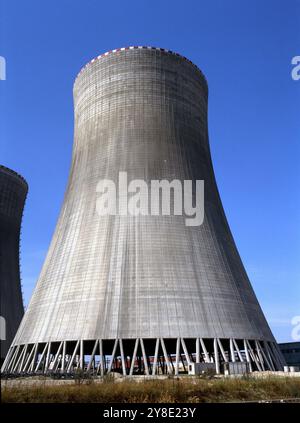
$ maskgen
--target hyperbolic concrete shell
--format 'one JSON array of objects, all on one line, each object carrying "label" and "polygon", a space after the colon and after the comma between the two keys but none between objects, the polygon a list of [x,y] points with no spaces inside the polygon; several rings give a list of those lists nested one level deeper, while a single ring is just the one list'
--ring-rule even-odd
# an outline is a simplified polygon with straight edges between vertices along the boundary
[{"label": "hyperbolic concrete shell", "polygon": [[19,246],[21,222],[24,205],[28,189],[27,183],[22,177],[12,170],[0,165],[0,266],[1,314],[2,324],[5,320],[5,331],[6,339],[1,342],[1,361],[3,360],[16,333],[24,312],[23,305],[20,281],[19,254]]},{"label": "hyperbolic concrete shell", "polygon": [[[208,87],[204,76],[196,66],[182,56],[162,49],[132,47],[113,51],[97,57],[82,69],[74,84],[75,128],[72,166],[63,205],[54,235],[34,293],[12,346],[43,344],[50,347],[50,342],[64,349],[63,358],[67,355],[65,341],[159,339],[221,339],[258,340],[274,343],[274,339],[254,293],[238,253],[224,213],[215,180],[208,141],[207,112]],[[205,216],[203,226],[187,227],[183,216],[99,216],[96,211],[96,184],[103,179],[112,179],[117,185],[119,170],[128,172],[128,180],[141,179],[149,182],[154,179],[205,180]]]}]

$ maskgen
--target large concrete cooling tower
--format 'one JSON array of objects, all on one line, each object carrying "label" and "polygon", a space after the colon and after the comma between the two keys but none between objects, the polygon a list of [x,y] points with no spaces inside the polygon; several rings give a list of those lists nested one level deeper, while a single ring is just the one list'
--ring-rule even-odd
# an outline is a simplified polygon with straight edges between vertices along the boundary
[{"label": "large concrete cooling tower", "polygon": [[[99,374],[116,370],[124,374],[173,372],[184,371],[194,361],[214,365],[218,373],[223,362],[246,362],[251,370],[280,369],[284,362],[253,291],[234,243],[219,197],[210,156],[207,123],[207,83],[200,70],[186,58],[163,49],[147,47],[130,47],[111,51],[94,59],[83,68],[74,83],[75,129],[72,165],[63,205],[54,235],[34,293],[3,367],[5,372],[73,372],[79,369]],[[99,181],[108,180],[118,185],[120,171],[127,174],[128,181],[141,180],[149,185],[154,180],[204,181],[205,199],[205,213],[203,225],[188,227],[184,215],[135,215],[122,213],[100,216],[96,206],[99,195],[97,189]]]},{"label": "large concrete cooling tower", "polygon": [[20,281],[19,258],[19,246],[21,222],[24,205],[28,189],[26,181],[19,175],[15,172],[3,166],[0,166],[0,279],[1,301],[1,308],[0,312],[1,318],[1,361],[2,363],[12,342],[24,313]]}]

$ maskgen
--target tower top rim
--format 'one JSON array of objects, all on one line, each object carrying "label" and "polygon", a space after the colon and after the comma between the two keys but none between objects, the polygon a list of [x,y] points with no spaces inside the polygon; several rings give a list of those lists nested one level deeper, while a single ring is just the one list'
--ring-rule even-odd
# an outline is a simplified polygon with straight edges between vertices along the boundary
[{"label": "tower top rim", "polygon": [[81,74],[86,68],[96,61],[100,59],[119,52],[131,50],[149,50],[160,51],[160,52],[179,57],[180,58],[192,65],[201,75],[205,81],[205,82],[207,86],[207,81],[205,76],[199,67],[194,63],[190,60],[184,56],[178,53],[168,49],[158,47],[150,46],[126,46],[128,47],[115,48],[117,49],[110,50],[95,57],[85,64],[80,70],[76,76],[74,81],[74,85]]},{"label": "tower top rim", "polygon": [[28,184],[25,178],[21,175],[15,171],[5,166],[0,164],[0,173],[5,173],[16,178],[25,185],[28,190]]}]

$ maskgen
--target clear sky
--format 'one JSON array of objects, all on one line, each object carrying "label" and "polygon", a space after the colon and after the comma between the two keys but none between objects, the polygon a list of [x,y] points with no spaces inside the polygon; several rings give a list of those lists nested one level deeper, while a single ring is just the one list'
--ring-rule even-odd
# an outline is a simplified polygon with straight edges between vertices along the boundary
[{"label": "clear sky", "polygon": [[0,81],[0,109],[1,123],[0,162],[22,174],[29,182],[29,193],[24,214],[21,249],[21,261],[24,298],[27,304],[35,284],[51,239],[61,205],[69,171],[73,138],[73,117],[72,86],[77,73],[86,62],[107,50],[130,45],[149,45],[167,48],[183,54],[199,66],[207,77],[209,86],[209,127],[212,156],[218,184],[224,207],[238,248],[251,281],[276,338],[280,341],[291,341],[291,318],[300,314],[300,128],[299,120],[300,100],[300,81],[291,79],[292,57],[300,54],[300,0],[195,0],[175,1],[139,0],[135,1],[65,0],[0,0],[0,55],[7,59],[7,81]]}]

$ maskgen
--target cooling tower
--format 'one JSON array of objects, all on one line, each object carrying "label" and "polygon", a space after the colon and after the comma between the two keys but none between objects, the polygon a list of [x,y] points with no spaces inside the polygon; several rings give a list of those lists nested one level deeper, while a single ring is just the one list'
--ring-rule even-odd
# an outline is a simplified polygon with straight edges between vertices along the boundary
[{"label": "cooling tower", "polygon": [[[75,129],[72,163],[68,184],[56,229],[44,264],[29,305],[2,369],[9,373],[72,373],[78,370],[100,375],[116,370],[124,375],[186,372],[193,362],[214,366],[217,372],[222,371],[223,363],[243,363],[251,370],[281,369],[284,361],[263,314],[239,256],[222,207],[213,171],[208,140],[207,113],[208,90],[206,81],[200,70],[186,58],[167,50],[148,47],[130,47],[111,51],[95,58],[82,69],[74,84]],[[118,187],[121,172],[127,175],[128,182],[135,180],[144,181],[148,187],[154,181],[193,181],[204,181],[204,220],[200,226],[188,226],[185,214],[137,214],[123,213],[100,215],[97,206],[99,180],[111,181]],[[196,199],[194,188],[191,195]],[[124,205],[123,197],[118,201]]]},{"label": "cooling tower", "polygon": [[12,170],[0,165],[0,278],[1,300],[1,364],[4,359],[16,333],[24,312],[23,305],[20,281],[19,256],[19,247],[21,222],[24,205],[28,189],[27,183],[22,177]]}]

